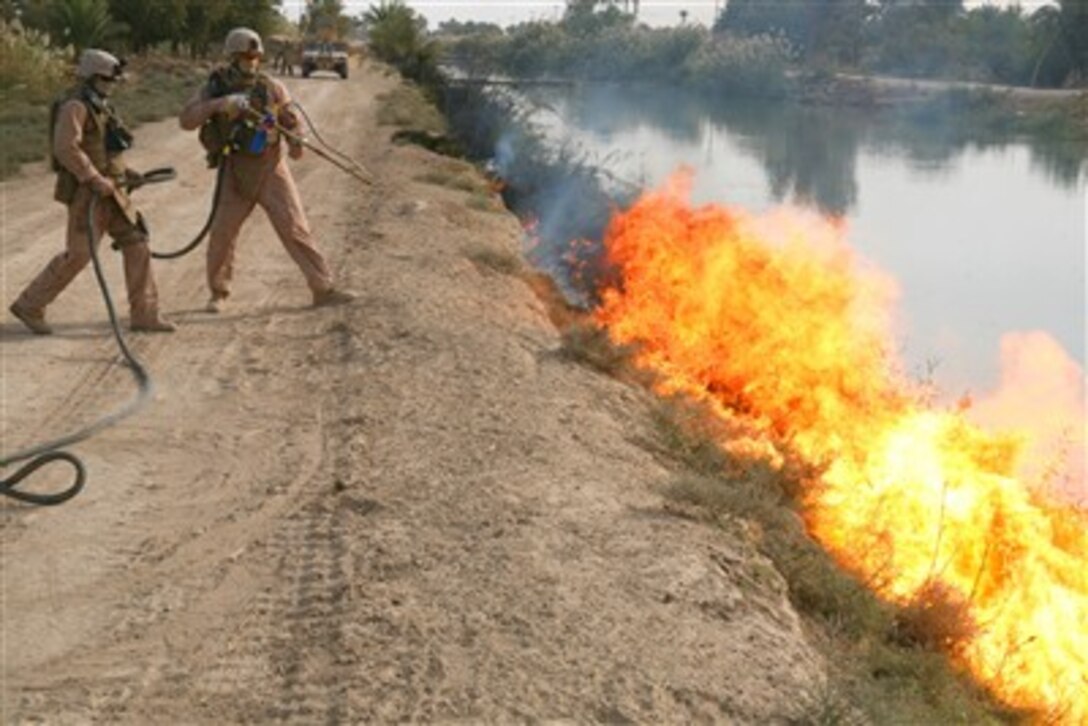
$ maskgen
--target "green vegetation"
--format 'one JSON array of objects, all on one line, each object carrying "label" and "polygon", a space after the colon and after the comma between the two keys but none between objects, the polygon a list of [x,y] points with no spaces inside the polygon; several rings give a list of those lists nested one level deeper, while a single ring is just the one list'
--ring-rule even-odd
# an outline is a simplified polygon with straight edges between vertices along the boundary
[{"label": "green vegetation", "polygon": [[[1057,5],[1032,6],[1030,14],[1016,6],[1004,9],[988,6],[966,9],[960,0],[914,4],[897,0],[815,0],[803,3],[784,3],[773,0],[729,0],[710,32],[698,27],[648,28],[607,0],[568,0],[566,12],[558,22],[533,21],[502,30],[489,25],[445,24],[439,28],[447,46],[447,57],[473,74],[500,74],[518,77],[555,77],[617,81],[653,81],[681,84],[713,92],[771,96],[798,95],[810,100],[844,101],[832,95],[834,74],[888,75],[1042,87],[1088,86],[1088,0],[1063,0]],[[845,97],[851,103],[873,102],[872,92]]]},{"label": "green vegetation", "polygon": [[754,35],[740,38],[715,38],[701,45],[686,61],[686,72],[695,85],[711,91],[748,95],[781,96],[788,91],[787,76],[791,53],[790,45],[780,36],[768,35]]},{"label": "green vegetation", "polygon": [[51,98],[66,83],[70,73],[70,66],[65,52],[49,46],[47,35],[0,20],[0,46],[4,50],[0,56],[0,91],[3,91],[6,103],[14,102],[39,103]]},{"label": "green vegetation", "polygon": [[16,171],[20,164],[45,158],[47,147],[48,104],[52,97],[64,87],[70,77],[70,65],[64,52],[50,47],[46,37],[38,32],[0,22],[0,42],[4,51],[0,56],[0,93],[6,101],[0,107],[0,138],[5,139],[0,149],[0,178],[7,177]]},{"label": "green vegetation", "polygon": [[780,32],[795,49],[805,66],[919,77],[950,78],[1016,85],[1050,86],[1083,85],[1088,81],[1088,0],[1061,0],[1056,4],[1026,4],[1003,9],[987,5],[966,9],[962,0],[920,3],[885,0],[873,3],[862,0],[814,0],[804,3],[780,3],[767,0],[731,0],[714,26],[717,33],[745,36]]},{"label": "green vegetation", "polygon": [[281,30],[287,21],[277,10],[279,0],[0,0],[0,18],[9,23],[17,18],[24,27],[47,34],[56,47],[68,47],[76,53],[82,48],[91,46],[104,47],[119,53],[141,53],[164,45],[174,52],[187,51],[193,56],[205,56],[233,27],[244,25],[266,34]]},{"label": "green vegetation", "polygon": [[437,67],[438,47],[436,42],[426,37],[426,20],[418,15],[401,0],[382,0],[380,5],[371,7],[363,16],[363,23],[369,32],[369,50],[375,57],[392,65],[405,77],[427,87],[433,86],[439,79]]},{"label": "green vegetation", "polygon": [[340,0],[313,0],[308,6],[305,13],[300,20],[300,29],[303,35],[315,37],[344,39],[349,35],[353,27],[353,20],[344,14],[344,3]]},{"label": "green vegetation", "polygon": [[119,40],[130,27],[114,19],[106,0],[58,0],[45,6],[43,29],[48,30],[60,43],[72,47],[76,55],[84,48],[107,46]]}]

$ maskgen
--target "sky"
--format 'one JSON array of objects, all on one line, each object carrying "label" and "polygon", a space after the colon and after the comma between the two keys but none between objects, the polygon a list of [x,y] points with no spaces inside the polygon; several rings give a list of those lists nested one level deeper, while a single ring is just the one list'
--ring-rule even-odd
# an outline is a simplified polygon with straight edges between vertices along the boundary
[{"label": "sky", "polygon": [[[428,19],[429,28],[434,29],[440,23],[450,19],[496,23],[503,26],[536,19],[555,20],[560,17],[565,6],[564,0],[407,0],[407,4]],[[718,11],[723,7],[726,0],[640,0],[639,19],[652,27],[679,25],[681,10],[687,11],[687,22],[710,26]],[[380,0],[342,0],[347,16],[359,16],[373,5],[378,5]],[[290,19],[297,19],[305,5],[305,0],[281,0],[284,12]],[[999,6],[1018,4],[1011,0],[967,0],[966,5],[970,7],[988,4]],[[1024,0],[1019,3],[1025,10],[1048,2],[1047,0]]]}]

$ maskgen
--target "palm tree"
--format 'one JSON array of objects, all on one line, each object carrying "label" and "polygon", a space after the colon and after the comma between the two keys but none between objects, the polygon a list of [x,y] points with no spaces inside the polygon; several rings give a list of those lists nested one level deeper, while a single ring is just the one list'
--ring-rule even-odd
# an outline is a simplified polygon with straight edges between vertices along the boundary
[{"label": "palm tree", "polygon": [[127,31],[127,26],[114,20],[109,11],[107,0],[57,0],[50,8],[49,25],[52,37],[60,43],[71,46],[77,59],[82,50],[93,47],[102,47],[119,38]]},{"label": "palm tree", "polygon": [[1074,80],[1081,84],[1088,82],[1088,0],[1059,0],[1065,42],[1075,74]]},{"label": "palm tree", "polygon": [[1031,17],[1031,23],[1036,35],[1048,39],[1043,43],[1035,63],[1030,81],[1030,86],[1035,87],[1041,70],[1045,61],[1056,43],[1062,36],[1061,14],[1059,10],[1051,6],[1045,6],[1037,10]]},{"label": "palm tree", "polygon": [[343,38],[347,36],[351,27],[351,21],[344,13],[344,7],[341,0],[311,0],[307,5],[305,33],[325,38]]}]

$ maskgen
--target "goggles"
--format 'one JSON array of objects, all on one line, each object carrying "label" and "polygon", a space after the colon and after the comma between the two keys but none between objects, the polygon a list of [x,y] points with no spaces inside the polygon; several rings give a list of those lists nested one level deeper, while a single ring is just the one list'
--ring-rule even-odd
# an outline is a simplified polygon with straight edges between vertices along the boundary
[{"label": "goggles", "polygon": [[124,70],[127,63],[125,59],[119,59],[112,69],[112,73],[108,75],[104,74],[99,74],[96,76],[99,80],[107,82],[116,82],[123,79],[125,71]]}]

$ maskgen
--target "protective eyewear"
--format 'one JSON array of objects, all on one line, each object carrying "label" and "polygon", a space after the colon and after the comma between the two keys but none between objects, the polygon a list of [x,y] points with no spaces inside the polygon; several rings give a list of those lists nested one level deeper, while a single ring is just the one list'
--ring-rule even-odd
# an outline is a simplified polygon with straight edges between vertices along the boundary
[{"label": "protective eyewear", "polygon": [[116,82],[122,79],[125,73],[125,67],[128,62],[124,59],[119,59],[110,75],[99,74],[97,78],[103,81],[110,82]]}]

